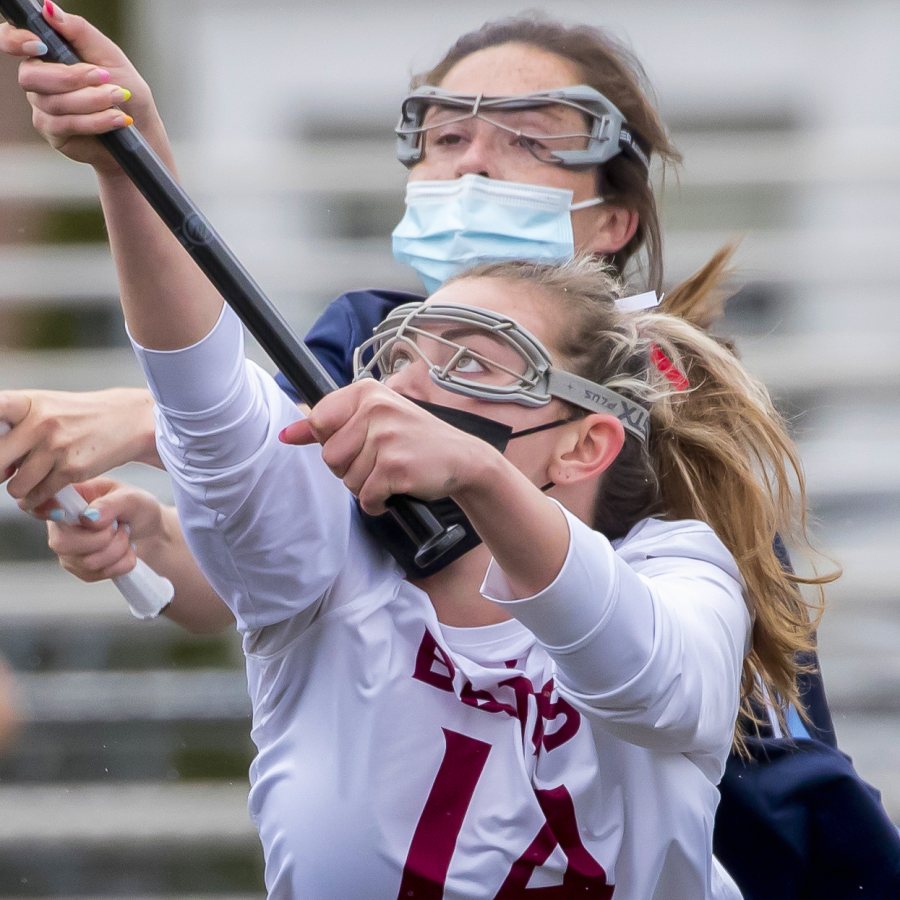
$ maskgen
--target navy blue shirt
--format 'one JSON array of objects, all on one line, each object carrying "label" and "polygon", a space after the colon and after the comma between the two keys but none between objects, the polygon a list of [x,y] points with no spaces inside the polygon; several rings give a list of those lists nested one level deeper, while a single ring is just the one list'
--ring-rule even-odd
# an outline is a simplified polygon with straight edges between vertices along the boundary
[{"label": "navy blue shirt", "polygon": [[[355,348],[372,336],[373,330],[393,308],[400,305],[425,300],[423,296],[401,291],[371,289],[354,291],[342,294],[329,305],[307,334],[304,341],[334,380],[338,386],[345,386],[353,380],[353,355]],[[275,378],[285,392],[296,402],[304,402],[299,394],[280,372]]]}]

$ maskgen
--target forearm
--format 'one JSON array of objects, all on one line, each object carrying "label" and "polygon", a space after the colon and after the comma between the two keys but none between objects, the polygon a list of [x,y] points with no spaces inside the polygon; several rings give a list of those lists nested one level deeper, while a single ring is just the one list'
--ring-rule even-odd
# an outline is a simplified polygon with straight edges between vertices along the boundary
[{"label": "forearm", "polygon": [[161,350],[179,349],[196,343],[209,332],[217,320],[223,301],[215,289],[156,213],[123,172],[99,172],[98,176],[101,202],[119,282],[121,300],[128,329],[134,339],[146,348]]},{"label": "forearm", "polygon": [[[138,462],[158,468],[162,468],[155,440],[154,402],[151,393],[145,388],[114,388],[97,392],[96,399],[104,409],[117,409],[122,412],[117,418],[117,428],[110,458],[106,460],[103,468],[97,471],[91,471],[79,476],[79,480],[98,475],[107,470],[131,462]],[[97,435],[105,441],[112,442],[108,435]]]},{"label": "forearm", "polygon": [[485,453],[479,462],[472,480],[453,494],[453,498],[463,510],[491,553],[497,565],[502,569],[512,588],[520,596],[530,596],[546,588],[556,577],[565,561],[569,545],[569,530],[562,511],[519,471],[499,454]]},{"label": "forearm", "polygon": [[735,566],[714,536],[697,523],[649,525],[617,550],[601,535],[570,515],[571,547],[557,579],[543,591],[528,596],[514,592],[505,572],[492,562],[482,592],[525,625],[547,649],[558,667],[558,684],[586,710],[604,720],[605,726],[630,742],[687,751],[728,748],[737,707],[740,673],[749,623]]}]

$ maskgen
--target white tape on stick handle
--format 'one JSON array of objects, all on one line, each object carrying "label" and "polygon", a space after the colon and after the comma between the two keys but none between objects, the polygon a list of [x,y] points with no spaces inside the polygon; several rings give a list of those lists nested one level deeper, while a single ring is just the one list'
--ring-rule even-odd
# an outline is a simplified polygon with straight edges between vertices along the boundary
[{"label": "white tape on stick handle", "polygon": [[[174,588],[170,581],[152,570],[145,562],[138,560],[136,567],[125,575],[112,578],[113,582],[125,599],[133,615],[140,619],[148,619],[156,617],[173,600]],[[81,495],[70,485],[60,490],[55,496],[56,502],[73,521],[77,521],[79,516],[89,505]],[[0,419],[0,436],[10,430],[9,424]]]}]

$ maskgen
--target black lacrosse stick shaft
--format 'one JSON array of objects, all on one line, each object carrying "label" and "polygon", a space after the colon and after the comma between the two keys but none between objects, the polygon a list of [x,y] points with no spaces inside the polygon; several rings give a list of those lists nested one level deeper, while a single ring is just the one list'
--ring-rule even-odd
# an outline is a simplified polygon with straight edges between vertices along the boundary
[{"label": "black lacrosse stick shaft", "polygon": [[[134,126],[129,126],[97,137],[103,144],[294,388],[312,405],[336,388],[335,382],[308,348],[292,331],[282,316]],[[419,548],[416,559],[424,565],[440,557],[463,537],[463,531],[458,525],[445,530],[426,506],[413,498],[399,496],[391,499],[390,512]],[[42,59],[71,65],[81,61],[68,43],[49,26],[32,0],[0,0],[0,12],[12,24],[35,34],[48,46],[48,52]]]}]

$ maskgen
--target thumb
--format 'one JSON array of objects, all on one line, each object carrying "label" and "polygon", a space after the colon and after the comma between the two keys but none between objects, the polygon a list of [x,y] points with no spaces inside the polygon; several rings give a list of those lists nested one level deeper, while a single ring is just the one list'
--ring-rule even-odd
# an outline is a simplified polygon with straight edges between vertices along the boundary
[{"label": "thumb", "polygon": [[279,434],[279,440],[284,443],[294,445],[308,445],[317,442],[317,438],[313,433],[308,419],[302,419],[284,428]]},{"label": "thumb", "polygon": [[104,67],[114,67],[127,64],[127,58],[121,49],[110,39],[83,17],[65,12],[55,3],[45,0],[42,9],[43,18],[58,34],[67,40],[82,61]]},{"label": "thumb", "polygon": [[[77,524],[90,530],[101,530],[112,525],[119,518],[120,511],[114,500],[114,493],[119,484],[108,478],[97,478],[63,489],[67,491],[73,491],[80,496],[81,502],[60,501],[55,497],[41,504],[33,510],[34,515],[59,523]],[[87,505],[76,518],[76,512],[83,504]]]},{"label": "thumb", "polygon": [[118,520],[128,521],[130,508],[127,492],[120,483],[105,477],[99,477],[73,486],[87,503],[87,507],[79,516],[79,524],[92,529],[100,530],[111,525]]},{"label": "thumb", "polygon": [[[89,507],[81,517],[80,524],[98,530],[118,523],[127,529],[133,541],[163,533],[163,504],[153,495],[142,489],[106,478],[99,478],[78,486],[88,503]],[[95,512],[97,517],[91,518]]]}]

